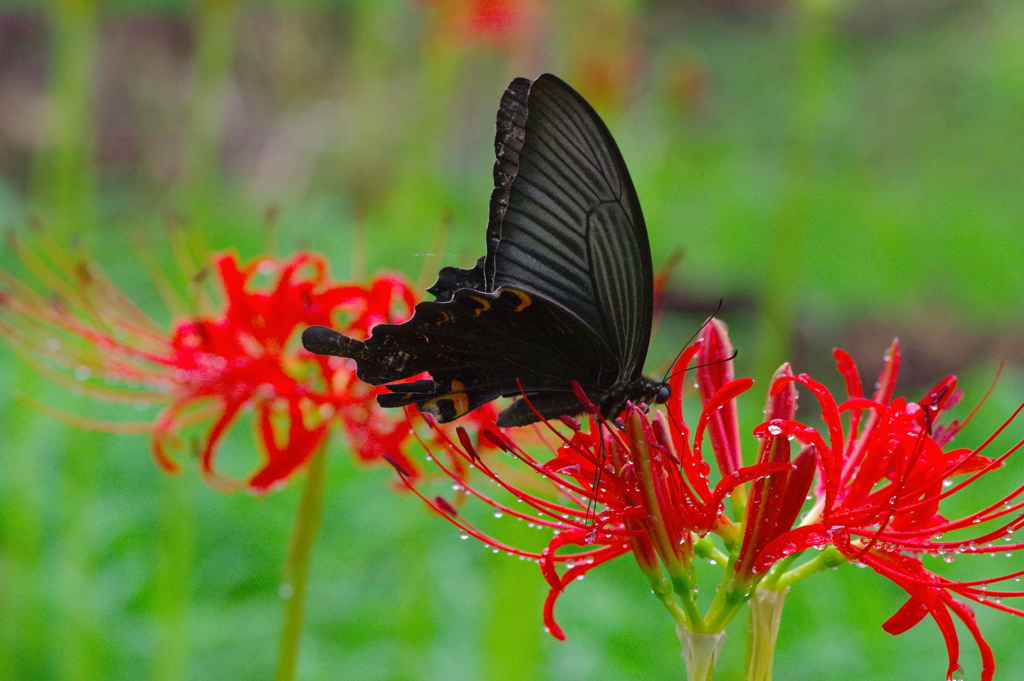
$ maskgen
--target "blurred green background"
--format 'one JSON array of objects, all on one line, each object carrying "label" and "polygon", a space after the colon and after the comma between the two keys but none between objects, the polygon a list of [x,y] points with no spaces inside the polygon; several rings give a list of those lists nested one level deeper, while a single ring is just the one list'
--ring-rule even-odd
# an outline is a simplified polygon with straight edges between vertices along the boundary
[{"label": "blurred green background", "polygon": [[[1013,0],[579,0],[394,0],[266,2],[139,0],[0,2],[0,223],[20,233],[33,221],[86,246],[127,293],[160,320],[170,321],[127,245],[140,232],[160,246],[169,219],[193,226],[212,248],[255,257],[275,241],[281,253],[311,247],[331,257],[338,278],[384,267],[429,282],[439,262],[467,265],[481,253],[491,177],[494,113],[509,79],[554,71],[579,89],[605,117],[628,162],[647,217],[656,265],[682,248],[650,355],[651,369],[678,350],[720,299],[738,351],[739,372],[763,380],[783,357],[801,371],[829,372],[831,347],[845,347],[865,368],[868,386],[893,335],[905,342],[905,390],[912,398],[950,372],[962,377],[972,406],[991,381],[1000,359],[1010,363],[994,395],[958,443],[978,444],[1024,397],[1024,4]],[[145,438],[91,434],[57,424],[15,399],[26,394],[70,412],[119,419],[114,408],[71,396],[37,378],[3,346],[0,362],[0,679],[266,679],[272,677],[281,613],[279,587],[298,486],[262,497],[224,496],[201,485],[193,468],[173,479],[156,470]],[[536,567],[492,553],[426,513],[415,499],[393,494],[390,470],[356,468],[339,440],[332,451],[324,527],[314,556],[300,679],[319,679],[669,679],[684,675],[671,621],[628,556],[596,571],[564,596],[558,613],[569,640],[559,644],[539,630],[544,587]],[[898,589],[868,571],[848,567],[801,583],[788,598],[776,666],[777,679],[940,679],[946,650],[931,620],[895,638],[878,626],[904,602]],[[1024,670],[1024,621],[987,611],[977,613],[1006,679]],[[976,577],[1006,572],[1019,562],[998,556],[948,565],[951,573]],[[983,504],[1021,479],[1021,466],[1013,466],[949,513]],[[736,628],[723,653],[718,679],[739,679],[744,634]],[[242,423],[223,448],[251,456],[251,435]],[[966,640],[962,660],[970,678],[978,674],[977,654]],[[746,420],[755,423],[762,398],[751,397]],[[5,249],[0,266],[23,271]]]}]

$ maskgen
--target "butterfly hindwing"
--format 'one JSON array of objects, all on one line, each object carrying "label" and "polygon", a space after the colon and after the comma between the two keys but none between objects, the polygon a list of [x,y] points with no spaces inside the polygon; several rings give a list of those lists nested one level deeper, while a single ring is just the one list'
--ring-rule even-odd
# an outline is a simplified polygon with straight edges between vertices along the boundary
[{"label": "butterfly hindwing", "polygon": [[[378,396],[382,406],[394,407],[415,403],[444,423],[500,396],[535,396],[542,401],[534,405],[543,413],[552,400],[561,408],[577,402],[570,383],[579,379],[584,390],[599,392],[604,384],[612,384],[619,373],[616,360],[578,317],[545,300],[515,289],[503,288],[491,294],[460,288],[448,302],[430,301],[418,303],[413,317],[402,325],[378,325],[366,341],[354,341],[323,327],[312,327],[303,338],[307,346],[356,359],[358,378],[374,385],[387,384],[392,393]],[[323,343],[316,345],[316,334],[332,339],[340,335],[339,354]],[[433,381],[393,382],[428,371]],[[587,346],[581,352],[580,341],[587,338]]]}]

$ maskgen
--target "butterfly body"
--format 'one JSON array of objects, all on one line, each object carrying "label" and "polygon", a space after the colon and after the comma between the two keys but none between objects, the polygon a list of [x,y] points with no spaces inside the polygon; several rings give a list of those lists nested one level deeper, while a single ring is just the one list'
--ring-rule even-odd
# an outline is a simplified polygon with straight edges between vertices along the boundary
[{"label": "butterfly body", "polygon": [[[377,396],[382,407],[414,405],[444,423],[499,397],[522,397],[499,415],[498,426],[513,426],[584,411],[573,387],[574,380],[605,418],[615,418],[628,402],[664,401],[668,395],[667,385],[642,377],[653,313],[653,275],[646,229],[636,194],[619,151],[603,122],[581,96],[555,76],[545,75],[533,82],[516,78],[505,93],[498,113],[494,181],[487,234],[487,253],[470,269],[444,267],[429,291],[436,300],[418,303],[410,320],[400,325],[378,325],[366,341],[353,340],[324,327],[310,327],[303,335],[303,343],[311,352],[354,358],[359,379],[375,385],[385,384],[390,393]],[[426,372],[432,378],[404,383],[396,382]]]}]

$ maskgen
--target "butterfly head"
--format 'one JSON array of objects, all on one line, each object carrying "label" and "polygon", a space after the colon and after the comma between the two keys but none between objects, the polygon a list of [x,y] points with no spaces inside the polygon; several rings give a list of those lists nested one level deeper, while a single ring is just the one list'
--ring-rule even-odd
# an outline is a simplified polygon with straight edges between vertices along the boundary
[{"label": "butterfly head", "polygon": [[653,382],[650,386],[650,393],[648,403],[652,402],[658,404],[664,404],[671,396],[672,392],[667,382]]},{"label": "butterfly head", "polygon": [[656,381],[642,376],[634,381],[619,383],[603,398],[598,406],[599,411],[607,420],[619,415],[628,403],[649,405],[654,404],[664,404],[671,396],[672,392],[667,382]]}]

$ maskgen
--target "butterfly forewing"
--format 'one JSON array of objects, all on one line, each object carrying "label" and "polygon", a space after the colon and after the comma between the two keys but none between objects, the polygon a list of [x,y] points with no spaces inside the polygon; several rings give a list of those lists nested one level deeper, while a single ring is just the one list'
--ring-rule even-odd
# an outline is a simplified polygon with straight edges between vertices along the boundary
[{"label": "butterfly forewing", "polygon": [[633,186],[618,148],[604,124],[586,101],[560,79],[546,74],[533,83],[520,78],[513,82],[502,101],[496,144],[497,157],[485,269],[490,287],[506,285],[536,292],[577,313],[619,360],[623,379],[638,376],[646,355],[652,317],[653,277],[647,232]]}]

